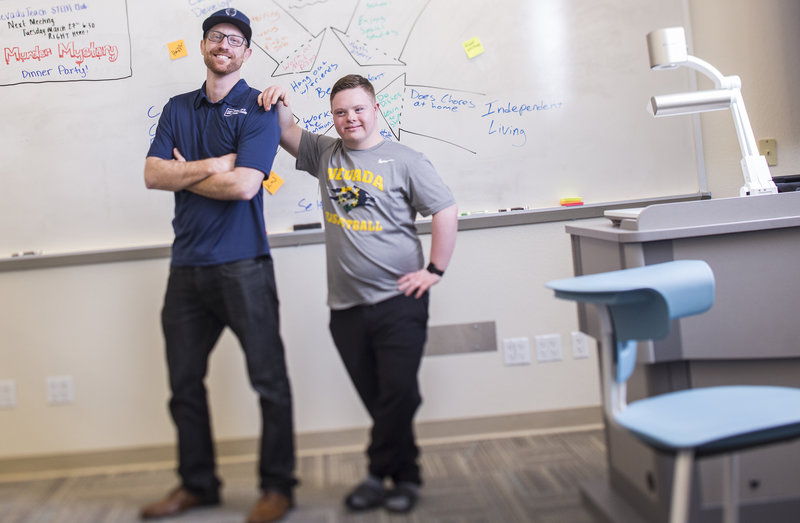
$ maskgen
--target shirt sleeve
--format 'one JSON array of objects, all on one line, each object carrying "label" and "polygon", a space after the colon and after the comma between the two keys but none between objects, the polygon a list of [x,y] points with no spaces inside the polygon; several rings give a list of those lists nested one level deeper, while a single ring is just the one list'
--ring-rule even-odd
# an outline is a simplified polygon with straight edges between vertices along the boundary
[{"label": "shirt sleeve", "polygon": [[305,171],[315,176],[317,175],[317,167],[319,160],[319,155],[317,151],[316,142],[317,135],[304,130],[302,130],[295,167],[299,170]]},{"label": "shirt sleeve", "polygon": [[268,176],[272,168],[273,162],[279,145],[280,131],[277,120],[277,111],[264,111],[261,107],[251,103],[248,108],[248,114],[240,135],[236,152],[237,155],[235,165],[239,167],[245,167],[257,169]]},{"label": "shirt sleeve", "polygon": [[455,200],[451,191],[441,178],[432,164],[425,155],[418,153],[414,162],[409,165],[410,195],[411,204],[418,213],[426,217],[454,204]]},{"label": "shirt sleeve", "polygon": [[328,136],[313,133],[303,129],[301,138],[295,167],[299,170],[305,171],[318,178],[321,174],[320,163],[323,159],[323,153],[334,146],[338,140]]}]

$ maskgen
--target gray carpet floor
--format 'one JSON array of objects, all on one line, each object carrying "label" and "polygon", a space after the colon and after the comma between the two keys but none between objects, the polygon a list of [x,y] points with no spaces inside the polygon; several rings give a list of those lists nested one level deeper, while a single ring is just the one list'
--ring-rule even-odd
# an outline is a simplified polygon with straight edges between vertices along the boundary
[{"label": "gray carpet floor", "polygon": [[[410,515],[392,515],[382,509],[358,514],[349,513],[342,504],[342,497],[364,476],[365,460],[362,452],[335,452],[301,456],[298,460],[298,476],[302,482],[296,493],[297,505],[283,521],[290,523],[367,523],[398,522],[485,523],[508,522],[554,523],[594,523],[593,519],[580,501],[579,482],[606,477],[607,472],[604,437],[601,429],[573,432],[517,436],[462,442],[423,444],[421,460],[425,482],[419,505]],[[176,482],[175,473],[170,467],[161,466],[146,470],[112,472],[0,483],[0,523],[117,523],[137,521],[140,506],[163,496]],[[180,517],[161,521],[213,523],[244,522],[257,496],[254,458],[221,462],[219,472],[224,483],[222,504],[216,507],[196,509]]]}]

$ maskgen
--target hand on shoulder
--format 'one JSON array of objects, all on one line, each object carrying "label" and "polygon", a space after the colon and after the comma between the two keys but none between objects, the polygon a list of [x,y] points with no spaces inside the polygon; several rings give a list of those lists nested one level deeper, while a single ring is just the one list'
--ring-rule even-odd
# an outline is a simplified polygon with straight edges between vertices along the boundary
[{"label": "hand on shoulder", "polygon": [[267,111],[269,111],[271,107],[281,101],[285,107],[289,107],[288,98],[288,94],[282,86],[278,85],[274,85],[266,88],[258,97],[258,104],[263,107]]}]

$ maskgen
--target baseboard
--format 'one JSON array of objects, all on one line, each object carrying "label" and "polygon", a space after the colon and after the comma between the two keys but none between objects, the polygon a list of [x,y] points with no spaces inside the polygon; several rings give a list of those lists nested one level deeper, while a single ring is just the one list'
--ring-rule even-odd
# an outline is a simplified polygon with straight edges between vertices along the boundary
[{"label": "baseboard", "polygon": [[[420,445],[477,439],[507,437],[523,434],[572,431],[602,427],[602,411],[600,406],[580,408],[477,418],[417,422],[416,431]],[[118,471],[175,467],[175,453],[174,444],[154,446],[51,455],[0,459],[0,482],[18,481],[59,476],[74,476]],[[367,427],[340,430],[296,434],[296,445],[299,456],[314,454],[339,452],[362,449],[366,444],[368,433]],[[258,447],[258,438],[217,441],[217,454],[220,462],[235,462],[255,459]]]}]

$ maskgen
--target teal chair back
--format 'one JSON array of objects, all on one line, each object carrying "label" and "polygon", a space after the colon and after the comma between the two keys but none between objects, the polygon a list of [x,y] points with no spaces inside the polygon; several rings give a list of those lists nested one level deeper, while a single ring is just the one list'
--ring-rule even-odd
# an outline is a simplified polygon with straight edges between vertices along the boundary
[{"label": "teal chair back", "polygon": [[617,382],[625,382],[631,375],[635,366],[638,340],[662,339],[668,335],[673,320],[707,311],[713,304],[715,292],[715,282],[713,273],[706,262],[698,260],[679,260],[665,263],[605,273],[588,275],[552,281],[547,284],[559,298],[586,303],[592,303],[605,306],[610,314],[613,329],[616,369],[613,376]]}]

